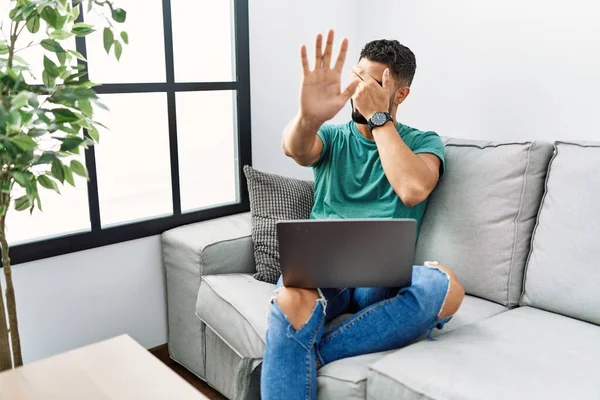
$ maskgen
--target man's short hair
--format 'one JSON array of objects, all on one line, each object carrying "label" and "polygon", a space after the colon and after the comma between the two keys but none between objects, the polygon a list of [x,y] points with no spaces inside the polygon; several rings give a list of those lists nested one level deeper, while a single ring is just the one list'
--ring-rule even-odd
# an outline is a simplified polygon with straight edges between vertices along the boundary
[{"label": "man's short hair", "polygon": [[413,80],[416,68],[416,59],[414,53],[407,47],[401,44],[396,40],[389,40],[381,39],[367,43],[360,53],[360,59],[365,58],[371,61],[379,62],[388,66],[393,77],[410,86]]}]

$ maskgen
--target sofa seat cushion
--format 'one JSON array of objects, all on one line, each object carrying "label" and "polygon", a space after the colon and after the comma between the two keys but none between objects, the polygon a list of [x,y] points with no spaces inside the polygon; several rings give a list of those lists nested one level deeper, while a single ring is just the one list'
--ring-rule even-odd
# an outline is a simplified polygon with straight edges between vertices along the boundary
[{"label": "sofa seat cushion", "polygon": [[588,323],[529,307],[522,307],[440,336],[434,341],[423,341],[394,352],[372,365],[367,384],[368,399],[460,399],[464,400],[495,399],[561,399],[600,399],[600,364],[597,359],[600,352],[600,327]]},{"label": "sofa seat cushion", "polygon": [[268,304],[276,285],[256,280],[251,274],[223,274],[203,277],[200,287],[196,307],[196,314],[205,323],[226,343],[240,356],[250,358],[261,358],[264,352],[265,336],[268,320]]},{"label": "sofa seat cushion", "polygon": [[446,144],[446,154],[447,170],[429,199],[416,249],[416,263],[420,264],[427,260],[436,260],[452,268],[469,294],[512,307],[517,305],[522,291],[523,274],[531,236],[543,191],[547,166],[553,151],[552,144],[540,142],[502,143],[454,139],[449,139]]},{"label": "sofa seat cushion", "polygon": [[434,337],[445,334],[456,329],[479,322],[504,312],[508,311],[508,308],[492,302],[472,296],[466,295],[458,311],[448,323],[440,330],[435,330],[433,334]]},{"label": "sofa seat cushion", "polygon": [[[197,304],[197,315],[235,352],[243,358],[261,359],[264,351],[265,335],[267,327],[268,303],[276,286],[256,280],[250,274],[225,274],[205,276],[200,287]],[[388,353],[377,353],[340,360],[325,366],[319,370],[319,397],[325,399],[345,398],[354,399],[366,398],[366,382],[370,365]],[[435,335],[439,335],[457,328],[480,321],[507,310],[506,308],[494,303],[467,295],[459,311],[443,330],[436,331]]]},{"label": "sofa seat cushion", "polygon": [[361,400],[366,398],[367,382],[368,372],[371,365],[385,356],[391,354],[394,350],[386,352],[369,354],[338,360],[324,366],[318,371],[318,396],[320,400],[333,400],[342,399]]},{"label": "sofa seat cushion", "polygon": [[555,155],[550,164],[546,186],[546,192],[541,205],[537,225],[533,235],[532,248],[527,267],[522,304],[554,312],[600,325],[600,268],[598,264],[600,257],[600,215],[598,209],[600,194],[600,142],[575,142],[571,143],[557,142]]}]

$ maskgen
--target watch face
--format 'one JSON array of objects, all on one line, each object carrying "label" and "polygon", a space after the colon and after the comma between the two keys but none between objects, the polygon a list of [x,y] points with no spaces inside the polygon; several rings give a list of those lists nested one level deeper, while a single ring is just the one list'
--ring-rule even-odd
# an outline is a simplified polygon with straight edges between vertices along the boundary
[{"label": "watch face", "polygon": [[376,112],[371,118],[374,125],[378,125],[376,126],[382,125],[387,121],[387,117],[386,117],[385,113],[381,112]]}]

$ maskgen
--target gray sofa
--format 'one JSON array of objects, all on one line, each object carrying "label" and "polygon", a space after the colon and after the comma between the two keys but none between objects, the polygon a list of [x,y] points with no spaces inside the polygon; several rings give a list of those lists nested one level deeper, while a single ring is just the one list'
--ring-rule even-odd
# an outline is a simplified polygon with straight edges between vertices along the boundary
[{"label": "gray sofa", "polygon": [[[417,247],[416,263],[434,259],[454,268],[468,294],[454,319],[431,340],[422,340],[400,350],[349,358],[326,365],[318,372],[319,398],[330,399],[600,399],[600,172],[600,143],[499,143],[446,139],[447,171],[429,201]],[[274,285],[253,280],[254,264],[249,214],[241,214],[177,228],[163,234],[162,240],[167,282],[170,356],[231,399],[259,398],[260,366],[267,323],[267,307]]]}]

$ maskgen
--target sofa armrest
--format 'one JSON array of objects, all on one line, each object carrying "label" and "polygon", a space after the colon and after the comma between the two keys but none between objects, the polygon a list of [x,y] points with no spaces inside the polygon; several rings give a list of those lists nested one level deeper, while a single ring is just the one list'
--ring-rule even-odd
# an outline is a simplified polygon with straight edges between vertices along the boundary
[{"label": "sofa armrest", "polygon": [[165,232],[162,236],[162,250],[166,276],[168,324],[168,345],[170,357],[202,378],[206,380],[205,350],[205,326],[196,315],[196,303],[202,276],[214,274],[239,273],[253,273],[255,268],[251,235],[250,213],[245,213],[183,226]]},{"label": "sofa armrest", "polygon": [[207,275],[233,273],[255,273],[255,265],[251,235],[250,213],[244,213],[178,227],[162,234],[162,245],[163,257],[166,268],[176,268],[185,270],[195,277],[201,277]]}]

